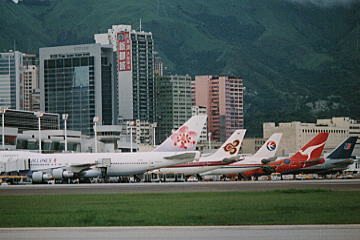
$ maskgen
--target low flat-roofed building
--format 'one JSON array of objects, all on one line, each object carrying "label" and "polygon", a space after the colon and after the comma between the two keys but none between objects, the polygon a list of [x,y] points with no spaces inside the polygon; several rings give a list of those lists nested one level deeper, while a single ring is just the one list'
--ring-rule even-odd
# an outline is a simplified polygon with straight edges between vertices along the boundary
[{"label": "low flat-roofed building", "polygon": [[239,152],[243,154],[253,154],[257,152],[265,142],[268,139],[262,138],[244,138],[240,149]]},{"label": "low flat-roofed building", "polygon": [[[19,133],[28,130],[38,130],[38,119],[34,112],[32,111],[15,110],[11,109],[5,109],[4,118],[4,123],[5,127],[17,128]],[[59,130],[59,115],[52,113],[43,113],[40,119],[41,124],[41,130]],[[0,123],[1,125],[2,118],[0,118]]]},{"label": "low flat-roofed building", "polygon": [[[279,147],[278,154],[280,156],[285,156],[295,152],[304,145],[317,134],[321,132],[328,132],[329,136],[324,149],[324,153],[329,152],[349,136],[358,136],[360,139],[360,122],[346,117],[338,117],[340,118],[324,119],[320,119],[315,123],[290,122],[286,123],[280,123],[277,125],[273,122],[263,123],[263,137],[266,139],[270,137],[273,133],[279,132],[283,133],[282,140]],[[359,154],[360,150],[360,140],[359,138],[354,150],[354,155]]]}]

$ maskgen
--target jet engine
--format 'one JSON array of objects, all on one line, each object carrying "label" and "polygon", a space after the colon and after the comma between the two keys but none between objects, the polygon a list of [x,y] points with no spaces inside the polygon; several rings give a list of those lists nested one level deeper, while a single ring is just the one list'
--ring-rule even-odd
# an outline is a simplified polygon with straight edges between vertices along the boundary
[{"label": "jet engine", "polygon": [[80,174],[80,177],[87,178],[91,178],[101,176],[102,173],[101,173],[100,169],[92,169],[85,171]]},{"label": "jet engine", "polygon": [[53,176],[55,180],[61,180],[65,178],[70,178],[74,177],[74,173],[70,171],[65,170],[61,168],[57,169],[54,169],[52,172]]},{"label": "jet engine", "polygon": [[36,171],[38,172],[33,172],[32,175],[32,182],[35,183],[42,183],[51,179],[52,177],[51,175],[40,171]]},{"label": "jet engine", "polygon": [[267,164],[276,160],[278,158],[276,157],[271,157],[269,158],[265,158],[261,160],[262,165],[263,164]]},{"label": "jet engine", "polygon": [[267,175],[271,175],[270,174],[275,172],[275,168],[272,166],[267,166],[265,167],[266,166],[262,167],[263,172]]}]

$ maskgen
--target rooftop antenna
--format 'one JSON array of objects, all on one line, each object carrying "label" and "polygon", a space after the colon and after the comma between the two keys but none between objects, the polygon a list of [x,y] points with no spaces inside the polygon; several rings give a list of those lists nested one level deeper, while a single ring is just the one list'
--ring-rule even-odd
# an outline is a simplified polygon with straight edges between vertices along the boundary
[{"label": "rooftop antenna", "polygon": [[140,19],[140,33],[142,31],[142,27],[141,18]]},{"label": "rooftop antenna", "polygon": [[15,39],[13,43],[14,47],[14,53],[16,50],[16,41]]}]

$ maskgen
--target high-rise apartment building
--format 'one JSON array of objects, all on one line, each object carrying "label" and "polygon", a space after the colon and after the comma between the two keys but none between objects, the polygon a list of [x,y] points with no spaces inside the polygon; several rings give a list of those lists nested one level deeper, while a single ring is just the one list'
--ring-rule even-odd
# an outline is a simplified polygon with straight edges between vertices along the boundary
[{"label": "high-rise apartment building", "polygon": [[[207,121],[203,128],[200,135],[198,142],[200,143],[204,143],[208,141],[208,137],[209,138],[211,134],[208,134],[207,125]],[[207,114],[207,110],[206,107],[202,106],[192,106],[192,116],[201,115]]]},{"label": "high-rise apartment building", "polygon": [[159,52],[154,52],[154,71],[155,77],[158,76],[163,76],[164,74],[164,65],[162,60],[159,54]]},{"label": "high-rise apartment building", "polygon": [[114,123],[114,107],[116,100],[116,94],[114,94],[115,84],[113,76],[113,64],[112,66],[113,55],[112,46],[108,46],[97,44],[86,44],[82,45],[78,45],[43,48],[40,49],[40,86],[42,93],[41,110],[43,111],[61,114],[70,114],[67,123],[68,129],[82,131],[82,134],[93,135],[93,117],[98,116],[103,125],[110,125]]},{"label": "high-rise apartment building", "polygon": [[28,65],[23,67],[23,88],[22,86],[23,93],[23,110],[31,111],[35,111],[38,109],[33,109],[32,100],[33,100],[33,96],[32,96],[34,91],[39,88],[38,77],[38,67],[34,65]]},{"label": "high-rise apartment building", "polygon": [[193,95],[195,106],[203,106],[207,108],[208,120],[208,130],[211,134],[211,138],[215,141],[224,142],[235,130],[244,128],[243,99],[243,80],[237,77],[205,75],[207,76],[196,76],[193,85]]},{"label": "high-rise apartment building", "polygon": [[37,55],[35,54],[30,54],[27,53],[23,54],[23,65],[25,66],[32,65],[39,66],[39,59]]},{"label": "high-rise apartment building", "polygon": [[192,80],[191,76],[187,75],[183,76],[179,75],[172,75],[166,76],[159,77],[156,78],[156,86],[157,118],[157,143],[164,141],[167,137],[171,135],[173,129],[177,129],[184,123],[192,116],[192,100],[191,96],[192,86]]},{"label": "high-rise apartment building", "polygon": [[41,110],[40,106],[41,102],[41,91],[38,87],[37,89],[33,89],[32,93],[31,94],[31,100],[30,104],[32,111],[39,111]]},{"label": "high-rise apartment building", "polygon": [[10,51],[8,52],[0,53],[0,106],[9,108],[14,109],[22,109],[22,81],[23,75],[22,71],[23,61],[23,53],[16,51]]},{"label": "high-rise apartment building", "polygon": [[96,34],[95,39],[96,43],[112,45],[116,62],[116,68],[118,103],[118,115],[120,120],[138,120],[151,122],[155,122],[155,99],[154,94],[155,90],[154,67],[154,57],[153,52],[154,46],[152,32],[137,31],[132,29],[131,25],[115,25],[104,34]]}]

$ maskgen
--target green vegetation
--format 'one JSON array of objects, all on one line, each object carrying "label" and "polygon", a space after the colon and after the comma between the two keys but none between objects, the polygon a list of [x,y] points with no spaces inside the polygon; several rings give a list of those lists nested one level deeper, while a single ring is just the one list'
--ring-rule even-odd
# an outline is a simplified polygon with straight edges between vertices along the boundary
[{"label": "green vegetation", "polygon": [[[141,17],[144,30],[153,32],[156,48],[160,53],[171,73],[196,75],[203,74],[224,74],[244,77],[246,86],[245,115],[246,119],[245,124],[252,136],[261,134],[261,121],[289,121],[293,120],[312,121],[317,118],[340,116],[360,117],[359,107],[360,103],[360,53],[360,3],[356,2],[348,6],[336,5],[327,7],[284,0],[229,0],[225,2],[213,0],[197,0],[189,1],[167,0],[148,1],[114,0],[101,1],[93,0],[26,0],[16,5],[10,1],[0,1],[0,50],[13,48],[14,39],[18,49],[27,52],[38,52],[39,47],[74,44],[92,43],[94,33],[104,33],[115,24],[130,24],[137,30]],[[322,104],[316,104],[320,99]]]},{"label": "green vegetation", "polygon": [[0,227],[39,227],[62,226],[130,226],[187,225],[238,225],[261,224],[335,224],[360,223],[360,193],[356,191],[345,191],[347,192],[320,190],[298,190],[291,189],[287,190],[248,192],[223,192],[201,193],[159,193],[88,195],[50,195],[0,196]]}]

